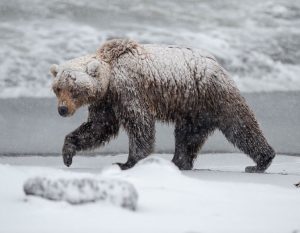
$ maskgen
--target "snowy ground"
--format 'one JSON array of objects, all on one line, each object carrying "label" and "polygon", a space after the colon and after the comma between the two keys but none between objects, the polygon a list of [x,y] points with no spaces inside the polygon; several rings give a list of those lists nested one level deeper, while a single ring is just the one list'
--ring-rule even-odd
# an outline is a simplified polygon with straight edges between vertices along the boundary
[{"label": "snowy ground", "polygon": [[[252,163],[244,154],[206,154],[199,156],[193,171],[179,172],[169,161],[171,155],[156,155],[163,159],[154,160],[142,163],[127,171],[120,171],[117,166],[110,163],[125,161],[127,155],[87,157],[79,156],[74,158],[72,168],[65,168],[60,157],[0,157],[0,233],[67,232],[128,232],[151,233],[164,232],[177,233],[223,232],[238,233],[243,232],[284,233],[300,232],[300,191],[293,184],[300,182],[300,157],[284,156],[277,156],[267,174],[249,174],[243,173],[244,167]],[[24,181],[28,178],[39,175],[54,178],[84,177],[103,178],[107,177],[125,180],[133,184],[137,189],[139,196],[138,207],[135,212],[100,202],[74,206],[64,202],[54,202],[35,197],[26,197],[22,189]]]}]

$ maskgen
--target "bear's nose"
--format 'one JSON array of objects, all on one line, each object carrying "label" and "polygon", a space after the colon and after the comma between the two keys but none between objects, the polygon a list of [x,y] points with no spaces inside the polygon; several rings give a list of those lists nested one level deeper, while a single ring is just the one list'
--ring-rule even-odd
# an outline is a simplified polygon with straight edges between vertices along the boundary
[{"label": "bear's nose", "polygon": [[68,108],[65,106],[59,106],[58,109],[59,114],[62,116],[66,116],[68,113]]}]

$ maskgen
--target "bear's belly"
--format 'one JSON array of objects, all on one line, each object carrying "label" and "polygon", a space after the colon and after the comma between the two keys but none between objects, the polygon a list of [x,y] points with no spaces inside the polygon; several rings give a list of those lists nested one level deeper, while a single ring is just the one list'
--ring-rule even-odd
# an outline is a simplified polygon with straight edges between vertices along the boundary
[{"label": "bear's belly", "polygon": [[177,93],[173,91],[169,91],[161,92],[158,91],[154,92],[152,91],[150,95],[149,93],[145,96],[147,97],[144,101],[146,102],[147,110],[158,120],[166,121],[170,121],[193,114],[199,114],[206,111],[202,108],[203,104],[201,104],[201,96],[197,93],[193,92],[185,93],[186,92],[181,93]]}]

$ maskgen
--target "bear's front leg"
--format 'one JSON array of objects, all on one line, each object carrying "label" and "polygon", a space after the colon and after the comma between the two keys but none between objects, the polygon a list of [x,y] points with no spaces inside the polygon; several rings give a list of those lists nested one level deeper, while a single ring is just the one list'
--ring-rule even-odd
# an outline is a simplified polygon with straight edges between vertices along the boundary
[{"label": "bear's front leg", "polygon": [[72,163],[72,159],[78,150],[79,151],[91,149],[95,148],[109,141],[109,139],[116,135],[119,130],[119,126],[118,122],[111,122],[112,117],[104,121],[104,118],[101,122],[99,121],[89,121],[83,124],[78,128],[74,131],[66,136],[62,152],[63,156],[64,164],[69,167]]},{"label": "bear's front leg", "polygon": [[62,151],[64,165],[65,164],[68,168],[72,163],[73,156],[76,154],[76,146],[70,142],[69,143],[69,138],[68,140],[66,136]]},{"label": "bear's front leg", "polygon": [[72,163],[72,159],[77,151],[92,149],[102,145],[110,140],[114,136],[119,132],[120,123],[115,114],[111,106],[106,104],[107,103],[102,103],[102,105],[91,105],[89,108],[89,116],[88,121],[84,123],[75,130],[66,136],[62,152],[63,156],[64,164],[69,167]]},{"label": "bear's front leg", "polygon": [[93,127],[93,123],[91,122],[85,122],[79,127],[77,129],[66,136],[65,139],[62,151],[63,158],[64,164],[68,167],[72,164],[72,160],[77,151],[81,150],[83,148],[87,148],[92,146],[95,140],[95,135],[92,131]]},{"label": "bear's front leg", "polygon": [[126,163],[117,163],[123,171],[134,166],[137,162],[146,157],[152,152],[155,139],[155,121],[149,117],[143,119],[137,118],[125,125],[125,128],[128,133],[129,139],[129,150],[128,159]]},{"label": "bear's front leg", "polygon": [[154,134],[152,130],[151,130],[147,132],[147,135],[142,135],[138,137],[135,136],[137,135],[130,134],[129,137],[129,150],[128,159],[126,163],[117,163],[122,170],[126,170],[133,167],[137,162],[145,158],[151,153],[153,149],[154,139]]}]

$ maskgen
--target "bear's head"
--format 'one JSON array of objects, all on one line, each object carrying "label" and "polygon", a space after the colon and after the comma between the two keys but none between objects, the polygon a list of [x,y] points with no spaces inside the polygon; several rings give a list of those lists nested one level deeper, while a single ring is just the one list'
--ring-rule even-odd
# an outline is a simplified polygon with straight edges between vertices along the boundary
[{"label": "bear's head", "polygon": [[58,111],[60,115],[65,117],[73,115],[78,108],[84,105],[88,105],[96,101],[96,99],[103,98],[107,92],[109,81],[109,77],[110,73],[108,64],[96,58],[96,55],[89,55],[70,60],[63,64],[59,65],[52,65],[49,72],[52,74],[53,78],[52,88],[58,99]]}]

